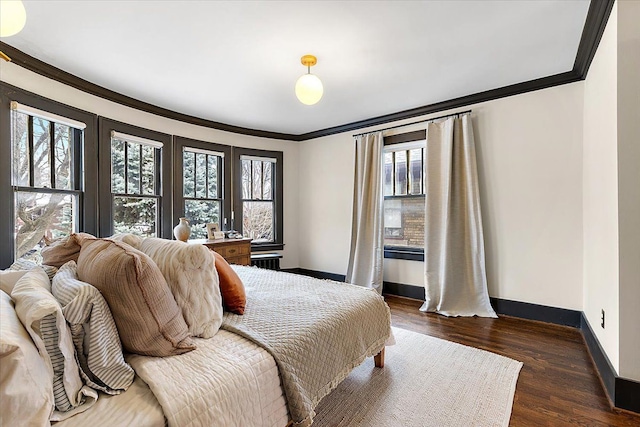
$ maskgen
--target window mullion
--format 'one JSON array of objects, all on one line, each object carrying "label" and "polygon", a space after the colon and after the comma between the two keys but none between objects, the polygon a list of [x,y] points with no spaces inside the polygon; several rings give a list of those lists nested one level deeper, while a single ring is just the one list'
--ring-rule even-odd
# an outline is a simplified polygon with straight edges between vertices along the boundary
[{"label": "window mullion", "polygon": [[124,142],[124,185],[125,183],[124,192],[125,194],[129,194],[128,187],[128,144],[130,144],[126,141],[122,141]]},{"label": "window mullion", "polygon": [[391,153],[392,155],[392,163],[391,165],[392,169],[391,173],[392,185],[392,195],[396,195],[396,172],[395,174],[396,166],[396,161],[395,157],[396,153],[395,151]]},{"label": "window mullion", "polygon": [[[223,167],[223,157],[217,156],[217,187],[216,196],[218,199],[222,199],[228,195],[223,192],[224,189],[223,184],[223,176],[224,172]],[[223,217],[221,208],[221,218]]]},{"label": "window mullion", "polygon": [[254,162],[253,161],[249,161],[250,165],[250,179],[249,177],[250,191],[251,199],[253,199],[255,198],[254,191],[254,185],[253,181],[254,177],[254,165],[253,167]]},{"label": "window mullion", "polygon": [[55,122],[49,122],[49,156],[50,178],[50,182],[51,188],[56,188],[55,173]]},{"label": "window mullion", "polygon": [[193,194],[196,199],[197,197],[197,155],[194,151],[193,156],[193,166],[194,164],[193,171],[193,181],[194,187]]},{"label": "window mullion", "polygon": [[161,173],[162,169],[161,160],[161,149],[155,148],[154,151],[154,178],[155,186],[153,194],[157,195],[161,194],[161,188],[162,182]]},{"label": "window mullion", "polygon": [[138,194],[143,194],[142,182],[143,166],[143,145],[139,143],[139,164],[138,185]]},{"label": "window mullion", "polygon": [[205,158],[205,198],[209,199],[209,159],[210,155],[206,155]]},{"label": "window mullion", "polygon": [[34,188],[34,172],[35,168],[34,161],[34,152],[33,120],[33,116],[28,116],[28,152],[29,182],[29,186]]},{"label": "window mullion", "polygon": [[405,154],[405,179],[406,193],[407,195],[411,194],[410,191],[410,151],[406,149]]}]

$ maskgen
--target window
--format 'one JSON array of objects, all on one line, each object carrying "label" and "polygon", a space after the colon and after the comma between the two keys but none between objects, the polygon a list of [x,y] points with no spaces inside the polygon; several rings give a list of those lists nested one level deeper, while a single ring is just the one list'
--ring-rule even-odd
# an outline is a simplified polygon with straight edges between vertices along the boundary
[{"label": "window", "polygon": [[169,156],[164,155],[165,149],[170,154],[171,137],[166,135],[100,118],[101,136],[100,142],[102,170],[100,178],[101,192],[101,235],[110,235],[116,233],[132,233],[140,236],[171,237],[171,199],[164,182],[170,182],[171,165]]},{"label": "window", "polygon": [[81,192],[76,172],[80,167],[74,160],[79,155],[84,124],[70,121],[13,102],[11,127],[12,137],[12,182],[14,195],[13,202],[15,239],[14,254],[16,259],[23,256],[30,250],[44,245],[44,239],[54,239],[68,235],[78,230],[80,214],[79,209]]},{"label": "window", "polygon": [[424,131],[398,135],[385,138],[383,165],[384,225],[385,256],[390,257],[399,257],[409,259],[424,258],[410,255],[406,257],[402,255],[408,253],[423,254],[424,242],[424,175],[425,153],[425,136]]},{"label": "window", "polygon": [[221,230],[227,229],[230,222],[230,192],[227,188],[230,184],[229,164],[230,160],[230,147],[179,137],[175,137],[176,161],[176,174],[174,182],[175,210],[175,218],[184,217],[188,218],[191,228],[191,239],[207,239],[206,223],[217,223]]},{"label": "window", "polygon": [[283,154],[279,152],[235,148],[234,153],[236,168],[236,196],[234,214],[234,227],[245,236],[253,239],[252,246],[257,249],[282,249],[282,196],[283,174],[282,170]]},{"label": "window", "polygon": [[143,237],[158,236],[157,228],[158,220],[158,203],[160,198],[159,171],[161,143],[154,141],[146,141],[112,131],[111,140],[111,183],[113,226],[113,233],[132,233]]},{"label": "window", "polygon": [[84,175],[83,159],[87,154],[92,155],[92,150],[85,152],[85,132],[88,127],[90,143],[94,143],[90,133],[95,130],[94,124],[95,116],[39,97],[1,82],[1,94],[0,121],[7,124],[0,132],[0,196],[6,203],[0,211],[0,237],[8,250],[3,250],[0,256],[0,268],[7,268],[13,260],[26,255],[32,250],[41,248],[47,239],[55,239],[79,231],[95,232],[95,218],[86,218],[85,210],[90,212],[95,205],[95,192],[84,193],[86,182],[95,182],[93,174]]}]

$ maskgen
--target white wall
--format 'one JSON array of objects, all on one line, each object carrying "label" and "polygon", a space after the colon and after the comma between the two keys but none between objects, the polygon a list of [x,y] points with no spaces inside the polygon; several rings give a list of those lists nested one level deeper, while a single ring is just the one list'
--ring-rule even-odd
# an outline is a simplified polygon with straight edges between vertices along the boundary
[{"label": "white wall", "polygon": [[[552,306],[582,310],[582,117],[583,93],[581,82],[483,103],[472,106],[476,140],[486,248],[489,291],[491,296]],[[351,132],[305,141],[300,146],[300,242],[300,267],[345,275],[349,254],[353,181],[354,147]],[[421,262],[388,259],[385,263],[385,280],[406,284],[421,285],[423,266]],[[440,116],[448,112],[441,112],[432,116]],[[416,126],[395,132],[411,130]]]},{"label": "white wall", "polygon": [[[591,66],[584,87],[583,193],[584,237],[584,293],[583,310],[592,328],[614,367],[618,372],[619,364],[618,245],[617,99],[617,1],[610,18]],[[600,325],[601,309],[605,310],[605,330]]]},{"label": "white wall", "polygon": [[618,171],[619,193],[618,203],[620,272],[619,271],[620,348],[619,352],[620,376],[640,381],[640,197],[640,2],[634,1],[617,2],[618,34],[617,57],[618,73],[617,77]]},{"label": "white wall", "polygon": [[44,77],[11,63],[0,61],[0,80],[50,99],[106,117],[127,123],[169,134],[234,146],[283,151],[284,173],[284,241],[285,245],[281,267],[286,268],[298,267],[298,151],[299,145],[293,142],[241,135],[189,124],[144,112],[96,97]]}]

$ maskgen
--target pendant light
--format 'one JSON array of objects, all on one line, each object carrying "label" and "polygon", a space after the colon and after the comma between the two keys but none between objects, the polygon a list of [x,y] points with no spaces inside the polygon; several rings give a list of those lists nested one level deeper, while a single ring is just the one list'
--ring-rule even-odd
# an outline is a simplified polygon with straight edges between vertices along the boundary
[{"label": "pendant light", "polygon": [[0,0],[0,37],[7,37],[12,36],[20,32],[24,28],[26,21],[26,10],[21,0]]},{"label": "pendant light", "polygon": [[308,72],[300,77],[297,81],[295,87],[295,92],[297,97],[300,102],[306,105],[314,105],[323,97],[323,85],[319,78],[315,75],[310,73],[310,67],[317,63],[317,58],[312,55],[304,55],[301,59],[301,63],[308,68]]}]

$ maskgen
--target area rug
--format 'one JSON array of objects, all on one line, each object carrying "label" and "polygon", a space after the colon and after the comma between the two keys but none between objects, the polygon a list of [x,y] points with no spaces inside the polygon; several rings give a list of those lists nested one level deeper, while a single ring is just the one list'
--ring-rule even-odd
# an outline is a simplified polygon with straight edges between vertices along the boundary
[{"label": "area rug", "polygon": [[360,426],[390,427],[395,426],[432,426],[437,427],[464,426],[508,426],[511,413],[516,384],[522,363],[496,354],[436,338],[393,327],[396,345],[386,348],[385,365],[383,369],[375,368],[372,360],[368,360],[356,369],[329,395],[322,400],[316,409],[313,427]]}]

